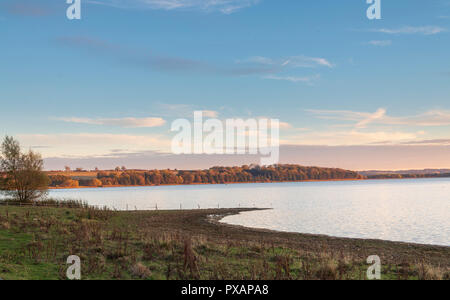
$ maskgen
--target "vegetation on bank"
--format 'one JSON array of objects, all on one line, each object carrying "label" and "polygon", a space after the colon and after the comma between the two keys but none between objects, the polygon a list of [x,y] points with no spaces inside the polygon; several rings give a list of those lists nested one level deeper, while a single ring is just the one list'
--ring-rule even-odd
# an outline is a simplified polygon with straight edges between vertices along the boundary
[{"label": "vegetation on bank", "polygon": [[81,200],[67,199],[62,198],[58,199],[47,198],[36,201],[30,202],[22,202],[14,199],[5,199],[0,199],[0,206],[18,206],[41,207],[65,208],[87,209],[91,207],[85,202]]},{"label": "vegetation on bank", "polygon": [[296,165],[248,166],[245,165],[240,167],[216,167],[205,170],[186,171],[184,170],[159,170],[141,171],[133,170],[97,171],[95,177],[89,176],[75,176],[65,175],[63,172],[56,174],[52,172],[49,176],[51,182],[50,187],[76,187],[85,186],[90,187],[113,186],[145,186],[156,185],[195,184],[221,184],[242,183],[265,182],[303,181],[312,180],[340,180],[363,179],[364,177],[355,172],[341,169],[331,168],[307,167]]},{"label": "vegetation on bank", "polygon": [[434,178],[448,178],[450,177],[450,173],[441,173],[421,174],[411,174],[407,173],[403,174],[394,174],[390,173],[392,174],[383,174],[369,175],[365,177],[368,179],[413,179]]},{"label": "vegetation on bank", "polygon": [[369,255],[380,255],[382,263],[382,279],[449,279],[450,248],[379,241],[344,239],[319,236],[272,232],[224,225],[213,222],[221,215],[234,214],[244,210],[232,209],[187,211],[117,212],[87,207],[71,208],[0,206],[0,279],[66,279],[67,256],[78,255],[81,259],[81,269],[82,279],[280,279],[365,279],[368,266],[366,260]]},{"label": "vegetation on bank", "polygon": [[152,170],[148,171],[140,170],[126,170],[102,171],[86,171],[68,172],[56,171],[48,172],[51,188],[105,187],[124,186],[147,186],[170,185],[209,184],[254,183],[275,182],[290,182],[313,181],[381,179],[413,179],[436,178],[450,178],[450,173],[412,174],[414,173],[396,174],[389,173],[383,174],[363,175],[353,171],[332,168],[306,167],[298,165],[277,165],[264,167],[258,166],[244,166],[240,167],[215,167],[207,170],[191,171],[169,170]]}]

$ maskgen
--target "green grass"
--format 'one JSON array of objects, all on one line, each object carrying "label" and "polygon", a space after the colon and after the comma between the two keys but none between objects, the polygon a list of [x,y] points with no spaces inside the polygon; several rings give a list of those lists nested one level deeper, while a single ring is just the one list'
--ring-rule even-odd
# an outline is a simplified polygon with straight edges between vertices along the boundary
[{"label": "green grass", "polygon": [[[224,227],[206,222],[205,217],[210,214],[218,214],[224,211],[168,211],[146,212],[116,212],[85,207],[70,208],[0,206],[0,279],[66,279],[66,260],[69,255],[78,255],[81,259],[82,279],[310,279],[364,279],[368,265],[349,245],[379,247],[404,253],[409,246],[390,244],[386,247],[383,243],[343,240],[342,251],[326,246],[324,238],[309,239],[307,244],[294,244],[295,239],[301,242],[300,236],[289,234],[285,240],[275,233],[267,234]],[[382,279],[448,279],[448,249],[439,247],[427,263],[421,265],[418,260],[410,259],[407,263],[397,264],[391,262],[383,265]],[[443,268],[432,263],[434,256],[445,259]],[[412,250],[428,253],[430,249],[417,247]]]}]

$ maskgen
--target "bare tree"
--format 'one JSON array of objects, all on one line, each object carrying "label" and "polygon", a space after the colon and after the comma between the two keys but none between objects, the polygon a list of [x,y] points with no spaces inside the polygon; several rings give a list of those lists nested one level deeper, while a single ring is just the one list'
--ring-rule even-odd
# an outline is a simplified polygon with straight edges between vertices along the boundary
[{"label": "bare tree", "polygon": [[1,146],[0,165],[0,171],[5,175],[0,186],[0,190],[7,195],[21,202],[29,202],[37,200],[48,192],[49,177],[43,172],[43,162],[41,155],[30,150],[26,153],[22,153],[19,143],[12,137],[6,136]]}]

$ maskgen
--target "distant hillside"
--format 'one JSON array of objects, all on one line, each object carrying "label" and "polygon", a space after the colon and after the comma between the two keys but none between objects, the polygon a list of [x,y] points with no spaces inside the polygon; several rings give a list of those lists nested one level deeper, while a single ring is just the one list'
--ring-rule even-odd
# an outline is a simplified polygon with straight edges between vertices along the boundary
[{"label": "distant hillside", "polygon": [[426,169],[422,170],[411,170],[389,171],[373,170],[363,171],[359,171],[358,173],[364,176],[385,175],[389,175],[387,174],[394,175],[424,175],[445,174],[450,174],[450,169]]}]

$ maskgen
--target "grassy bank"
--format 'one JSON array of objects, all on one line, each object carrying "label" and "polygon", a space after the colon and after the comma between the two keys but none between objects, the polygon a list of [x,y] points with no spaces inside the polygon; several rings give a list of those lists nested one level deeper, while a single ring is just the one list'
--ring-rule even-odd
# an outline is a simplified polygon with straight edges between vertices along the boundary
[{"label": "grassy bank", "polygon": [[78,255],[82,262],[82,279],[364,279],[368,265],[365,261],[369,255],[380,255],[383,264],[382,279],[448,279],[450,275],[450,248],[368,240],[345,239],[320,236],[273,232],[219,224],[215,221],[225,215],[238,213],[246,209],[228,209],[184,211],[118,212],[88,208],[68,208],[0,206],[0,279],[65,279],[66,260],[69,255]]}]

